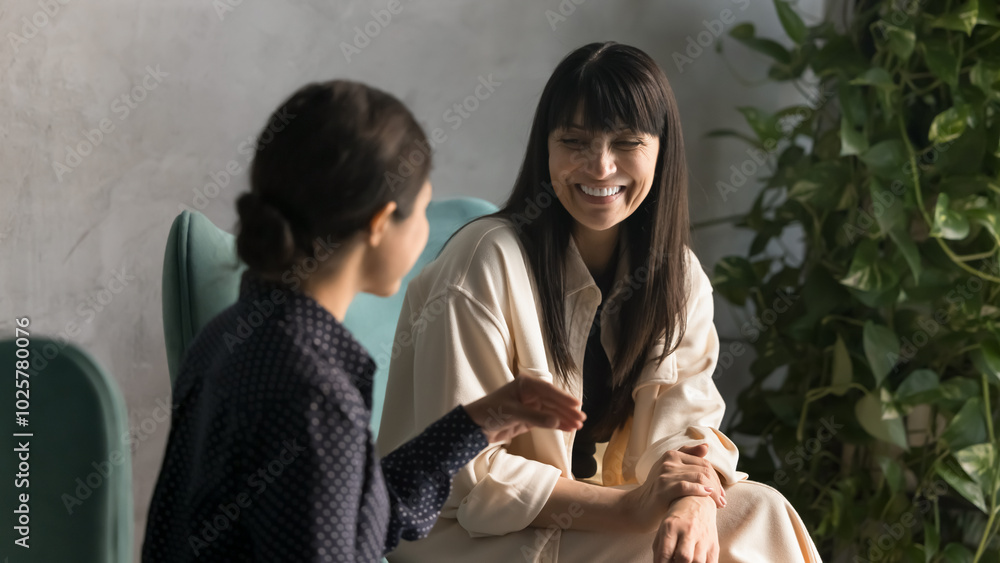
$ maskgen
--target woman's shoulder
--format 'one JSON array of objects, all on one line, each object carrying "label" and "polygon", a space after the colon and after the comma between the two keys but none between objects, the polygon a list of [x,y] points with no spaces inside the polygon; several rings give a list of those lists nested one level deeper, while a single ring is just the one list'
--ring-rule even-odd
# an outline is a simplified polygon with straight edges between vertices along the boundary
[{"label": "woman's shoulder", "polygon": [[514,226],[507,218],[487,216],[472,221],[459,229],[447,242],[436,258],[425,266],[407,285],[406,301],[413,312],[445,295],[460,295],[499,316],[517,299],[532,299],[533,293],[528,263]]},{"label": "woman's shoulder", "polygon": [[497,276],[508,278],[521,275],[525,261],[523,249],[513,224],[505,217],[487,216],[472,221],[459,229],[448,241],[436,259],[425,268],[424,272],[435,277],[439,283],[447,283],[465,286],[485,276],[495,280]]},{"label": "woman's shoulder", "polygon": [[712,293],[713,289],[710,278],[700,260],[692,248],[688,245],[685,250],[687,275],[689,282],[689,298],[695,298],[706,293]]},{"label": "woman's shoulder", "polygon": [[465,255],[476,252],[489,252],[494,251],[521,254],[520,242],[513,223],[505,217],[491,215],[474,219],[457,230],[449,240],[443,249],[440,256],[454,255]]}]

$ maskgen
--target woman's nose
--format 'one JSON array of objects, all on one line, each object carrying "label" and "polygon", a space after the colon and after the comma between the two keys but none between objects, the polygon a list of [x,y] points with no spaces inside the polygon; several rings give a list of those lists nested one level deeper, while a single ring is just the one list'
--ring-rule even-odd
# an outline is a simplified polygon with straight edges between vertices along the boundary
[{"label": "woman's nose", "polygon": [[608,177],[616,172],[615,156],[609,145],[594,143],[586,156],[587,159],[585,165],[586,171],[595,179],[600,179]]}]

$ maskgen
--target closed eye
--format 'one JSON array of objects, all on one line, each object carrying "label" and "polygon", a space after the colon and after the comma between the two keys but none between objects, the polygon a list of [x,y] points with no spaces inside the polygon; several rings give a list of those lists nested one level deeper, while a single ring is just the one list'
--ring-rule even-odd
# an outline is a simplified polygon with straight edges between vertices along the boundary
[{"label": "closed eye", "polygon": [[624,140],[620,141],[616,141],[616,145],[627,148],[635,148],[643,144],[641,141],[635,140]]}]

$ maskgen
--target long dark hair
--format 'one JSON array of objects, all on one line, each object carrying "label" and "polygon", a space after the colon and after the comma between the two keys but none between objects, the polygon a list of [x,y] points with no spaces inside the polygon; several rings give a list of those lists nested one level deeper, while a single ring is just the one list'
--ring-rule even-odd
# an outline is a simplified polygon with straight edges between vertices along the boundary
[{"label": "long dark hair", "polygon": [[[612,42],[588,44],[570,53],[558,65],[543,90],[532,125],[523,163],[509,198],[492,217],[505,217],[514,223],[538,286],[545,332],[559,379],[567,383],[570,372],[583,367],[574,365],[569,348],[564,319],[564,265],[574,220],[552,193],[549,165],[548,138],[553,129],[570,125],[578,108],[582,106],[584,128],[589,131],[607,131],[618,125],[659,137],[659,150],[653,185],[641,205],[624,221],[632,280],[644,280],[629,296],[607,306],[619,307],[620,326],[616,356],[611,358],[613,390],[608,414],[595,426],[595,437],[603,441],[626,422],[634,409],[632,391],[657,342],[664,337],[666,342],[657,362],[662,362],[676,349],[686,329],[687,260],[686,252],[689,245],[688,174],[677,102],[663,72],[647,54],[637,48]],[[545,207],[537,203],[547,200],[553,203]],[[539,197],[546,190],[548,198]]]},{"label": "long dark hair", "polygon": [[[237,199],[239,226],[236,244],[238,256],[253,273],[265,278],[297,286],[302,276],[290,274],[295,266],[309,260],[316,261],[318,248],[326,246],[326,254],[336,256],[336,250],[330,250],[365,227],[377,210],[391,201],[398,203],[392,219],[403,220],[412,213],[417,194],[428,177],[432,165],[427,137],[409,110],[396,97],[377,89],[354,81],[334,80],[303,86],[279,106],[258,136],[251,171],[250,190]],[[335,265],[336,259],[316,267],[324,270]]]}]

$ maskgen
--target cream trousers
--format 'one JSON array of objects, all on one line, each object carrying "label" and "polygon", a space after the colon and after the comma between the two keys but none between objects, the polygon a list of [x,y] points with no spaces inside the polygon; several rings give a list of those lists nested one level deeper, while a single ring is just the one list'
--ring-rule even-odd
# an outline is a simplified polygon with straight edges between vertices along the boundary
[{"label": "cream trousers", "polygon": [[[516,563],[651,563],[653,559],[652,545],[656,532],[639,534],[603,533],[530,528],[502,536],[473,538],[453,519],[441,518],[428,537],[417,542],[401,542],[399,549],[388,556],[389,563]],[[726,488],[727,507],[717,510],[717,526],[720,543],[720,563],[810,563],[822,561],[797,512],[778,491],[762,483],[746,480]]]}]

